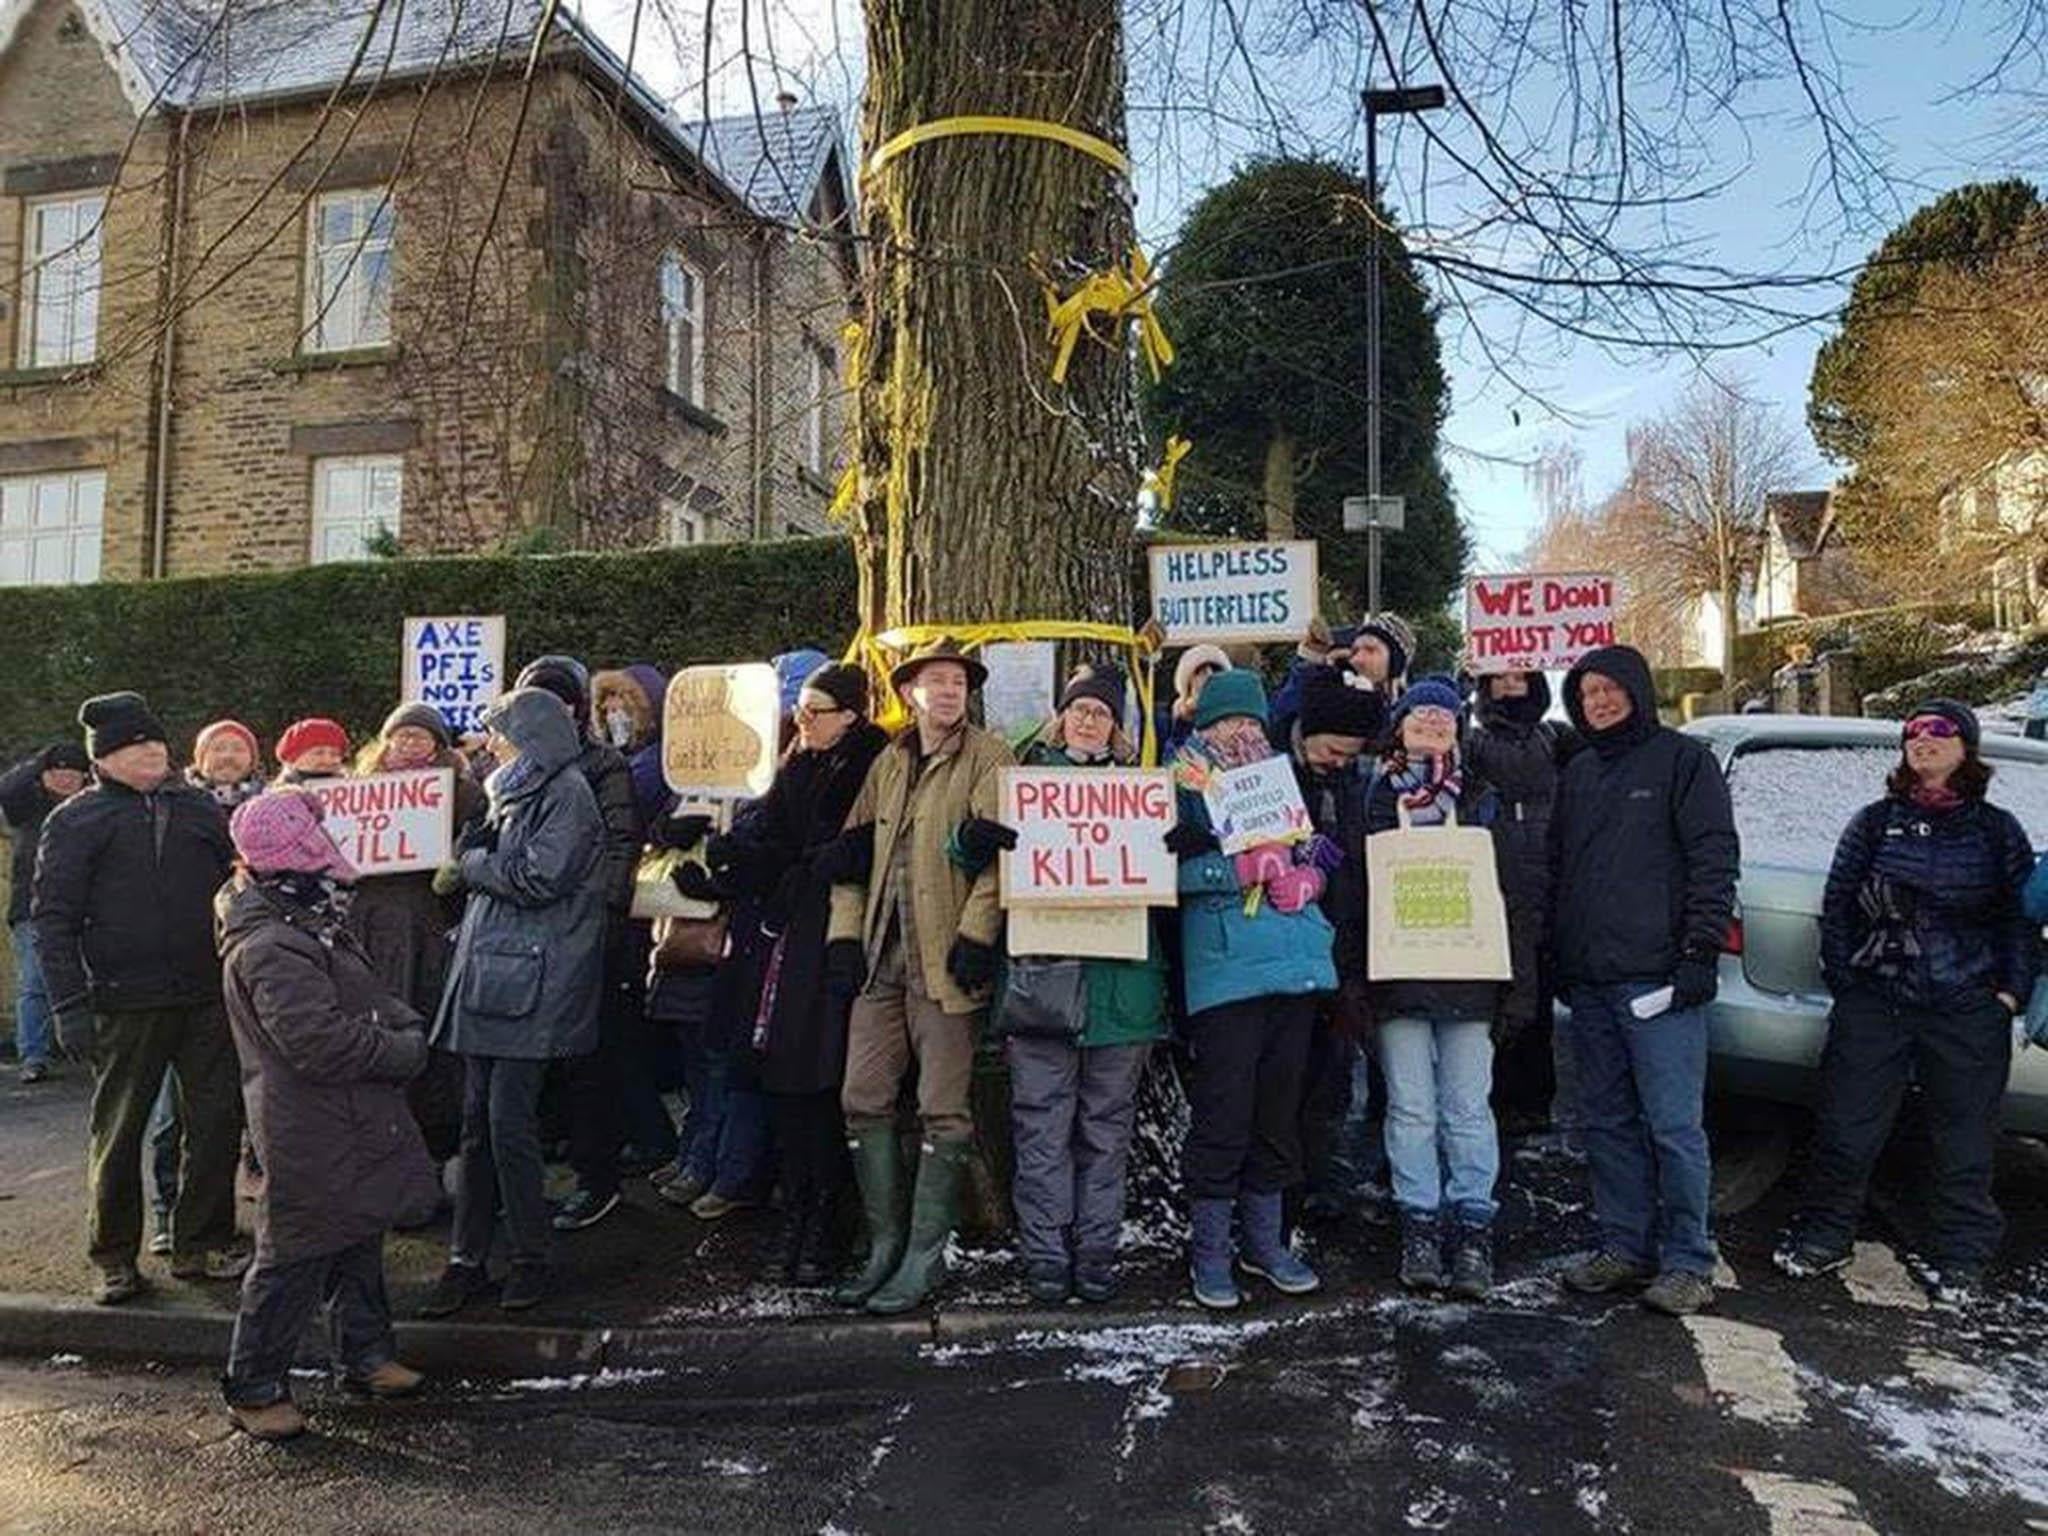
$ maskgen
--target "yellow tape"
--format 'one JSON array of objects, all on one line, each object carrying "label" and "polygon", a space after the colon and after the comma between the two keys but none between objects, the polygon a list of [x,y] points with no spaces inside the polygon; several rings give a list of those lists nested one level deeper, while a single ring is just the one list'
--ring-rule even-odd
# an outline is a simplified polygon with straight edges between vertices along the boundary
[{"label": "yellow tape", "polygon": [[1079,640],[1120,647],[1129,654],[1129,674],[1137,690],[1141,717],[1140,765],[1157,766],[1159,745],[1154,722],[1157,646],[1149,636],[1124,626],[1081,621],[1029,620],[957,625],[904,625],[873,636],[864,629],[850,644],[842,660],[862,666],[879,686],[875,722],[892,731],[909,722],[909,712],[887,680],[896,658],[924,645],[948,638],[970,652],[990,643],[1039,640]]},{"label": "yellow tape", "polygon": [[1175,492],[1175,479],[1179,463],[1192,449],[1193,443],[1177,435],[1169,435],[1165,442],[1162,462],[1157,468],[1147,469],[1144,474],[1142,489],[1152,491],[1158,510],[1171,509]]},{"label": "yellow tape", "polygon": [[1128,177],[1132,166],[1125,152],[1097,136],[1058,123],[1036,119],[983,115],[967,115],[936,120],[910,128],[890,138],[871,155],[866,168],[867,176],[877,175],[890,161],[917,145],[944,138],[981,135],[1028,137],[1060,143],[1088,155]]},{"label": "yellow tape", "polygon": [[[1048,283],[1046,293],[1050,329],[1055,341],[1055,358],[1050,375],[1055,383],[1064,383],[1073,353],[1083,332],[1093,335],[1092,316],[1105,315],[1116,327],[1118,337],[1122,320],[1133,319],[1137,322],[1140,345],[1155,383],[1174,359],[1174,349],[1153,309],[1150,267],[1141,250],[1132,248],[1129,271],[1117,267],[1090,276],[1070,294],[1061,299]],[[1114,337],[1106,343],[1116,345]]]}]

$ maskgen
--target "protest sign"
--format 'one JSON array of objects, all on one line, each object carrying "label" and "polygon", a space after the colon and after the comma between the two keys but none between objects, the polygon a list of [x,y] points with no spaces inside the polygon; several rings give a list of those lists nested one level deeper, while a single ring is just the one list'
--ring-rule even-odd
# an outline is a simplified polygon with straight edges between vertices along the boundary
[{"label": "protest sign", "polygon": [[1469,665],[1475,675],[1513,670],[1547,671],[1569,669],[1594,648],[1615,644],[1613,577],[1601,573],[1523,574],[1475,576],[1467,581],[1466,628]]},{"label": "protest sign", "polygon": [[1299,641],[1306,635],[1317,606],[1317,545],[1311,540],[1235,544],[1154,544],[1149,551],[1152,616],[1164,630],[1168,647],[1200,641],[1239,642]]},{"label": "protest sign", "polygon": [[404,619],[401,699],[434,706],[457,735],[479,730],[482,713],[498,698],[503,688],[506,626],[503,616],[415,617]]},{"label": "protest sign", "polygon": [[1003,771],[1002,820],[1018,832],[1018,847],[1002,856],[1000,896],[1003,905],[1117,906],[1174,905],[1177,899],[1177,861],[1163,841],[1176,820],[1173,782],[1169,770],[1011,767]]},{"label": "protest sign", "polygon": [[454,787],[452,769],[432,768],[375,774],[361,777],[306,780],[300,786],[321,801],[329,838],[364,877],[432,870],[451,857]]},{"label": "protest sign", "polygon": [[1144,960],[1148,953],[1150,913],[1146,906],[1102,907],[1026,905],[1013,909],[1006,920],[1007,950],[1013,956],[1041,956],[1117,960]]},{"label": "protest sign", "polygon": [[766,663],[688,667],[676,673],[668,685],[663,710],[662,759],[666,783],[679,794],[720,798],[753,798],[765,792],[773,779],[779,741],[780,687],[773,667]]},{"label": "protest sign", "polygon": [[1053,713],[1056,646],[1051,640],[986,643],[977,653],[989,673],[981,692],[985,728],[1008,739],[1014,739],[1013,733],[1040,725]]},{"label": "protest sign", "polygon": [[1312,835],[1312,824],[1289,758],[1278,754],[1247,766],[1211,773],[1202,789],[1214,832],[1224,853],[1231,856],[1263,843],[1301,841]]}]

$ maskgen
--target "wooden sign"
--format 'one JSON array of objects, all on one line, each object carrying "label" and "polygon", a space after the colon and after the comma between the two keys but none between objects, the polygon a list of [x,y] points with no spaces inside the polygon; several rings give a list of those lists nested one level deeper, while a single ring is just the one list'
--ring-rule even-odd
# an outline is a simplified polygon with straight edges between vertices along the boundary
[{"label": "wooden sign", "polygon": [[454,770],[445,767],[383,773],[361,777],[308,780],[300,786],[321,801],[328,836],[364,877],[433,870],[452,856]]},{"label": "wooden sign", "polygon": [[1615,583],[1609,574],[1551,574],[1478,575],[1467,580],[1466,620],[1467,652],[1471,672],[1482,675],[1512,670],[1545,671],[1569,669],[1592,650],[1614,644]]},{"label": "wooden sign", "polygon": [[678,794],[722,798],[753,798],[767,791],[775,773],[781,716],[779,681],[771,664],[745,663],[727,666],[694,666],[677,671],[668,685],[663,708],[662,759],[665,782]]},{"label": "wooden sign", "polygon": [[1164,769],[1095,769],[1021,766],[1003,769],[1003,821],[1018,832],[1018,846],[1001,857],[1000,900],[1005,907],[1036,905],[1116,907],[1176,904],[1178,887],[1177,861],[1164,842],[1176,819],[1172,774]]}]

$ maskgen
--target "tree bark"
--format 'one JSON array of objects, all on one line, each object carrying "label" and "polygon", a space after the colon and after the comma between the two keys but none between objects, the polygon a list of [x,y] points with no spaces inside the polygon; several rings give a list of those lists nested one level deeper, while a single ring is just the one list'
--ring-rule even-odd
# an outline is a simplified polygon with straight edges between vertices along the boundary
[{"label": "tree bark", "polygon": [[1268,439],[1264,464],[1262,496],[1266,534],[1272,540],[1293,540],[1296,532],[1295,467],[1296,439],[1292,433],[1276,428]]},{"label": "tree bark", "polygon": [[[1041,272],[1065,295],[1086,275],[1126,262],[1134,237],[1129,188],[1116,170],[1064,144],[1017,137],[979,135],[931,140],[901,153],[863,183],[866,278],[862,336],[853,350],[858,488],[853,530],[862,573],[862,618],[870,627],[1044,617],[1129,622],[1129,573],[1141,440],[1124,325],[1111,346],[1083,337],[1062,387],[1054,384]],[[1124,144],[1124,67],[1117,0],[864,0],[870,77],[863,109],[864,158],[908,128],[954,116],[989,115],[1052,120]]]}]

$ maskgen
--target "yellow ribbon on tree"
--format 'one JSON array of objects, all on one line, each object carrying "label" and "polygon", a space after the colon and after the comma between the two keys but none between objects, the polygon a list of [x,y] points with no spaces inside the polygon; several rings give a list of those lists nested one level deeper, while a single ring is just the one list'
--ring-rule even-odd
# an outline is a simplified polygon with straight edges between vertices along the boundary
[{"label": "yellow ribbon on tree", "polygon": [[1064,383],[1073,353],[1083,332],[1093,335],[1092,316],[1104,315],[1112,322],[1113,334],[1107,343],[1115,346],[1124,319],[1136,320],[1140,345],[1155,383],[1174,359],[1174,349],[1153,309],[1151,268],[1141,249],[1132,248],[1129,269],[1118,267],[1089,276],[1070,294],[1060,299],[1050,284],[1045,285],[1050,326],[1057,347],[1051,374],[1054,383]]},{"label": "yellow ribbon on tree", "polygon": [[1142,489],[1152,493],[1160,511],[1172,507],[1175,491],[1175,481],[1178,464],[1191,450],[1193,445],[1190,441],[1177,435],[1169,435],[1165,442],[1161,465],[1144,471]]},{"label": "yellow ribbon on tree", "polygon": [[1130,661],[1128,671],[1137,692],[1141,716],[1140,765],[1157,766],[1159,745],[1154,725],[1156,643],[1144,633],[1124,626],[1081,621],[1027,620],[957,625],[899,626],[875,636],[864,629],[850,643],[842,660],[863,667],[878,686],[873,717],[877,724],[894,731],[909,722],[909,712],[888,681],[897,658],[921,646],[948,638],[970,652],[990,643],[1042,640],[1068,640],[1092,642],[1124,649]]},{"label": "yellow ribbon on tree", "polygon": [[997,136],[1028,137],[1059,143],[1087,154],[1127,177],[1132,167],[1125,151],[1093,134],[1048,120],[989,115],[965,115],[939,119],[899,132],[875,150],[868,160],[866,174],[872,178],[897,156],[921,144],[940,139],[965,136]]}]

